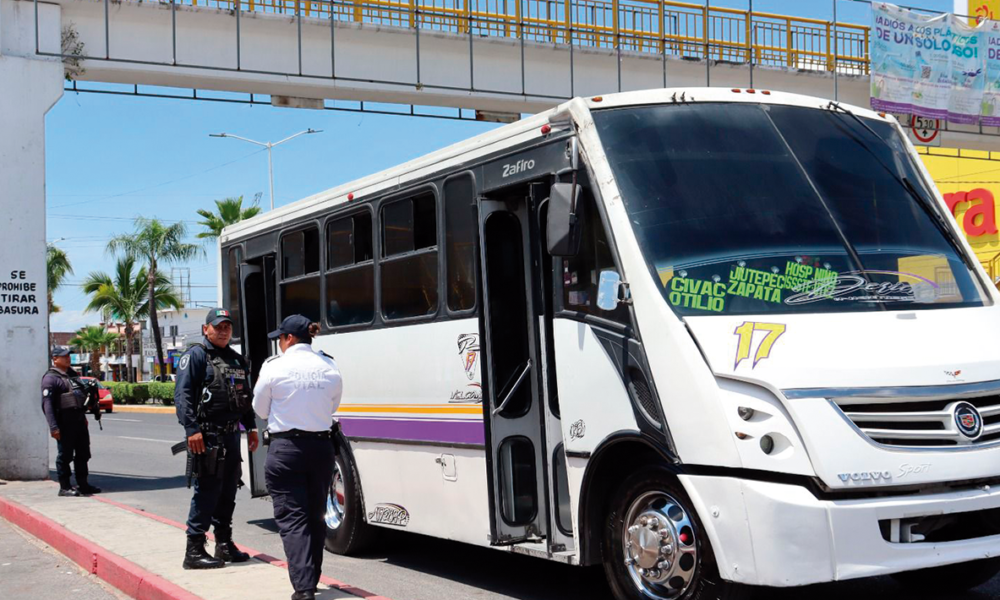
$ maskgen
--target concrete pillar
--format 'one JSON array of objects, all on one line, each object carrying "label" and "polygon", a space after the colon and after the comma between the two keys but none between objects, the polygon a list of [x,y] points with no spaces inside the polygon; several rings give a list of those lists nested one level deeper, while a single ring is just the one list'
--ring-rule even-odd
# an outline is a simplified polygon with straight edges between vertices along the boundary
[{"label": "concrete pillar", "polygon": [[48,477],[48,428],[40,407],[40,380],[48,364],[48,345],[46,284],[44,116],[62,95],[64,70],[60,60],[36,60],[27,52],[13,53],[10,38],[25,39],[25,30],[34,35],[34,19],[24,19],[28,11],[11,11],[9,0],[0,0],[0,47],[7,52],[0,54],[0,479],[40,479]]}]

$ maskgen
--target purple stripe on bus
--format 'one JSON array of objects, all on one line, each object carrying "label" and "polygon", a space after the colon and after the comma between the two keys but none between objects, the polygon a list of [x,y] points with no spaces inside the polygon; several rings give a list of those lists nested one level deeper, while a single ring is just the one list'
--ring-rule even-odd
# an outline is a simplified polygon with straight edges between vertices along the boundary
[{"label": "purple stripe on bus", "polygon": [[485,444],[484,425],[482,421],[437,421],[391,420],[347,417],[340,417],[341,428],[347,437],[366,437],[416,441],[471,444]]}]

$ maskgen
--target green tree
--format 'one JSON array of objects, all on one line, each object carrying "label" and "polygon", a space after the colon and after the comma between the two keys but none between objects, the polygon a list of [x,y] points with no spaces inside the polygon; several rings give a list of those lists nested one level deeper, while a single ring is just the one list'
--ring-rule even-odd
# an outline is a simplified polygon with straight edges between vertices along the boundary
[{"label": "green tree", "polygon": [[233,197],[215,201],[218,213],[214,213],[208,210],[202,209],[197,210],[197,214],[203,218],[198,224],[204,226],[207,230],[197,234],[198,238],[217,239],[225,227],[253,217],[260,213],[261,209],[258,205],[261,194],[257,194],[249,208],[242,208],[243,196]]},{"label": "green tree", "polygon": [[[154,282],[159,277],[158,266],[160,262],[168,263],[185,261],[204,255],[204,250],[196,244],[185,243],[186,227],[180,222],[168,226],[157,219],[147,219],[139,216],[135,221],[135,233],[116,236],[109,241],[107,248],[108,253],[120,253],[129,258],[145,260],[148,268],[148,278],[147,291],[149,295],[148,304],[154,307],[148,314],[155,345],[157,363],[161,374],[166,372],[163,358],[162,341],[158,323],[157,311],[160,307],[154,301],[153,295],[156,288]],[[184,305],[179,302],[175,308],[180,308]]]},{"label": "green tree", "polygon": [[76,335],[68,342],[73,346],[90,353],[90,361],[91,375],[96,377],[100,369],[100,360],[102,353],[106,353],[108,346],[118,340],[120,334],[111,332],[101,326],[85,326],[76,332]]},{"label": "green tree", "polygon": [[65,280],[67,276],[73,274],[73,270],[71,264],[65,251],[52,245],[48,245],[46,255],[47,279],[47,292],[48,310],[50,314],[57,313],[60,309],[53,301],[54,293],[61,285]]},{"label": "green tree", "polygon": [[84,292],[91,295],[91,300],[85,310],[90,311],[98,311],[107,318],[122,322],[125,326],[126,348],[129,381],[134,382],[132,359],[134,324],[146,319],[157,310],[169,308],[180,308],[184,305],[175,294],[169,278],[161,273],[151,277],[144,266],[135,272],[135,259],[127,256],[117,261],[114,276],[101,272],[91,272],[83,283]]}]

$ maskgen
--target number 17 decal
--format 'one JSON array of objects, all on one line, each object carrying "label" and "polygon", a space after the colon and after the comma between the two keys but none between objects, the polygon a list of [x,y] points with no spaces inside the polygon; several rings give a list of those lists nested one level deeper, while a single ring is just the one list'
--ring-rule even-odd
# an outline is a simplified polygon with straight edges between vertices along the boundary
[{"label": "number 17 decal", "polygon": [[758,362],[769,357],[774,344],[787,328],[784,324],[770,323],[745,322],[734,330],[734,334],[739,336],[734,367],[734,371],[743,360],[749,358],[754,332],[759,331],[767,332],[766,336],[759,343],[751,368],[755,368]]}]

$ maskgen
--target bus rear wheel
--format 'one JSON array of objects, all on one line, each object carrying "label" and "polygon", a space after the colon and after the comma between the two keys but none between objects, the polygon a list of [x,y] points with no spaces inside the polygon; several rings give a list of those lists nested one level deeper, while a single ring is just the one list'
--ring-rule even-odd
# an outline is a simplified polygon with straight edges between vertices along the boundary
[{"label": "bus rear wheel", "polygon": [[704,534],[699,520],[682,488],[670,472],[660,467],[644,467],[627,478],[610,499],[607,516],[603,528],[602,545],[605,573],[615,597],[620,600],[735,600],[747,597],[747,588],[723,580],[719,577],[708,538]]},{"label": "bus rear wheel", "polygon": [[341,555],[352,555],[363,551],[371,542],[374,529],[365,522],[359,482],[354,464],[347,452],[338,448],[336,455],[331,487],[327,500],[327,509],[324,517],[327,528],[325,547],[330,552]]},{"label": "bus rear wheel", "polygon": [[939,594],[949,593],[954,594],[973,589],[989,581],[1000,572],[1000,559],[992,558],[913,571],[898,573],[891,575],[899,584],[906,588],[917,592]]}]

